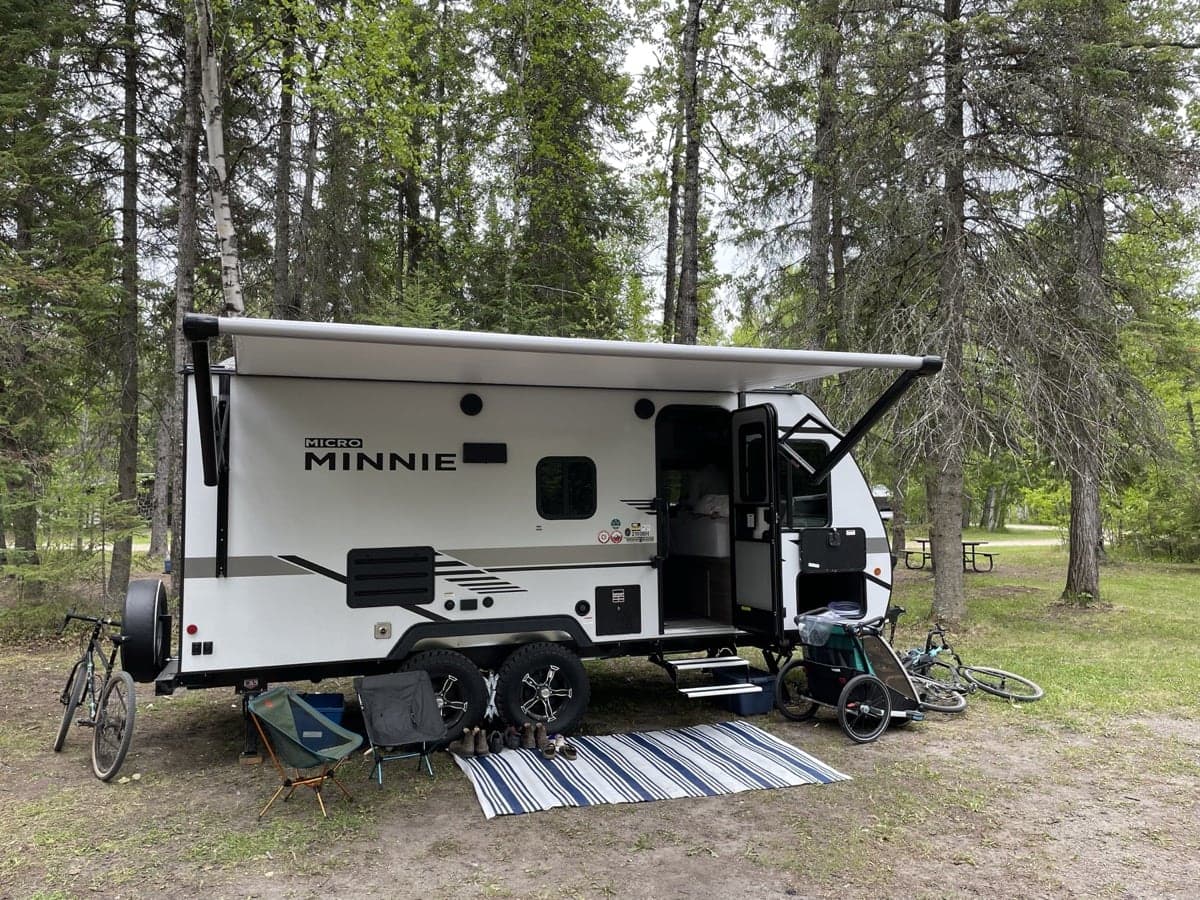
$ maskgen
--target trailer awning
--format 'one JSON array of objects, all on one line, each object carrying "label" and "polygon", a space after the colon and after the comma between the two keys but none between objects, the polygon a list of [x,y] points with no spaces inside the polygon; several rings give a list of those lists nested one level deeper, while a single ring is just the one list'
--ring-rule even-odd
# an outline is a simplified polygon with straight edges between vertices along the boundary
[{"label": "trailer awning", "polygon": [[936,371],[941,362],[937,357],[623,342],[345,324],[188,316],[184,328],[189,340],[202,341],[219,334],[233,337],[237,373],[248,375],[419,382],[437,382],[701,391],[748,391],[796,384],[859,369],[888,369],[918,372]]}]

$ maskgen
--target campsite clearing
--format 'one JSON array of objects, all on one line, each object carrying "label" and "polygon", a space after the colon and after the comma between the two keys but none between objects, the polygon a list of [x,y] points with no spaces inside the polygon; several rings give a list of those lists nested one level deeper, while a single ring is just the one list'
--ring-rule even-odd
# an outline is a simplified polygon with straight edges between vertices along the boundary
[{"label": "campsite clearing", "polygon": [[[49,752],[60,709],[55,699],[70,654],[68,644],[8,646],[0,655],[0,795],[9,825],[0,839],[0,897],[134,896],[159,891],[220,897],[396,896],[653,897],[736,895],[823,897],[879,894],[935,897],[1188,896],[1200,879],[1200,661],[1188,608],[1200,584],[1196,567],[1126,564],[1106,569],[1107,609],[1069,610],[1053,604],[1064,556],[1058,548],[1013,548],[996,574],[967,580],[977,623],[957,641],[968,660],[1016,668],[1048,688],[1045,702],[1020,706],[974,697],[964,717],[934,717],[868,745],[851,745],[831,719],[796,725],[773,714],[750,720],[854,777],[853,782],[690,800],[561,810],[485,821],[467,782],[447,758],[436,758],[436,781],[396,763],[381,789],[367,781],[368,761],[354,759],[347,771],[354,804],[331,798],[329,820],[322,820],[310,796],[299,796],[258,823],[254,817],[272,788],[268,771],[236,762],[242,734],[240,712],[231,691],[211,690],[155,698],[141,691],[134,743],[120,783],[102,784],[89,774],[86,734],[73,729],[62,754]],[[720,709],[680,697],[658,669],[639,660],[589,663],[594,693],[586,730],[593,733],[654,729],[730,717]],[[926,573],[900,571],[898,600],[912,611],[900,647],[915,641],[931,583]]]}]

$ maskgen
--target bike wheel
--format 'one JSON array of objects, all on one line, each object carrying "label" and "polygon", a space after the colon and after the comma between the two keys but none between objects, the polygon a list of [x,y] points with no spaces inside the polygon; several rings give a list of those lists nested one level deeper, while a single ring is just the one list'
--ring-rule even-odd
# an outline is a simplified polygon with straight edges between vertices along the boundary
[{"label": "bike wheel", "polygon": [[54,752],[60,752],[65,742],[66,737],[73,721],[75,712],[79,705],[83,695],[87,679],[83,660],[77,660],[69,675],[59,701],[65,704],[64,712],[53,746]]},{"label": "bike wheel", "polygon": [[917,691],[921,704],[921,709],[947,713],[955,713],[962,712],[967,707],[967,700],[965,694],[954,690],[944,683],[918,675],[910,674],[910,679]]},{"label": "bike wheel", "polygon": [[839,723],[846,734],[854,741],[864,743],[876,740],[887,728],[891,719],[891,703],[888,689],[880,679],[868,674],[860,674],[851,679],[842,690],[837,707]]},{"label": "bike wheel", "polygon": [[92,751],[93,772],[101,781],[108,781],[116,774],[124,760],[131,742],[136,710],[136,697],[134,681],[131,675],[123,670],[112,674],[106,682],[100,696],[94,728]]},{"label": "bike wheel", "polygon": [[809,698],[809,686],[807,672],[803,665],[803,660],[797,657],[785,664],[776,677],[775,688],[775,705],[784,717],[793,721],[804,721],[814,717],[819,704]]},{"label": "bike wheel", "polygon": [[986,693],[1020,702],[1033,702],[1044,696],[1044,690],[1031,680],[996,668],[981,666],[963,666],[961,670],[963,677]]}]

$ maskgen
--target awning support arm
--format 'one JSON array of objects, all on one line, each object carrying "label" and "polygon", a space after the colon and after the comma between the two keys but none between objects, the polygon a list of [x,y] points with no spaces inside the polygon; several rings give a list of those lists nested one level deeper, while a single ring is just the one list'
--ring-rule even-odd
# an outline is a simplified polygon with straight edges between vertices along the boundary
[{"label": "awning support arm", "polygon": [[812,482],[818,484],[825,480],[840,461],[848,455],[877,421],[891,409],[918,378],[934,374],[940,371],[944,363],[940,357],[930,356],[925,358],[919,369],[903,371],[893,383],[876,401],[871,407],[847,432],[810,476]]},{"label": "awning support arm", "polygon": [[212,487],[218,485],[217,434],[217,424],[214,412],[208,339],[217,335],[217,318],[210,316],[189,314],[184,317],[183,331],[190,344],[194,375],[194,385],[200,441],[201,458],[205,485]]}]

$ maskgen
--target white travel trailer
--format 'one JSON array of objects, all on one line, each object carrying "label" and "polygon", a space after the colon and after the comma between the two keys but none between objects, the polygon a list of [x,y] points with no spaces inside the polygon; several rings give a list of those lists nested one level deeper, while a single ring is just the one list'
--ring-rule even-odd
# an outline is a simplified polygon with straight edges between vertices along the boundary
[{"label": "white travel trailer", "polygon": [[[726,654],[735,645],[762,648],[771,667],[794,646],[797,614],[833,604],[851,618],[879,615],[888,602],[893,562],[872,491],[848,451],[912,382],[941,368],[936,357],[625,343],[353,325],[189,316],[183,328],[192,348],[185,450],[184,558],[175,562],[182,581],[181,636],[173,648],[164,591],[157,580],[134,582],[125,607],[125,669],[159,689],[229,685],[251,693],[274,681],[313,679],[420,667],[429,670],[451,733],[479,722],[491,701],[508,721],[547,721],[553,730],[569,730],[584,713],[590,691],[581,659],[641,654],[670,671],[738,664]],[[865,368],[897,369],[898,378],[858,423],[843,434],[802,394],[771,389]],[[235,359],[211,366],[209,341],[232,337]],[[692,695],[759,690],[746,682],[683,688]],[[708,658],[669,659],[684,651],[708,651]]]}]

